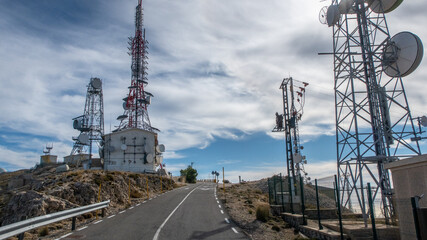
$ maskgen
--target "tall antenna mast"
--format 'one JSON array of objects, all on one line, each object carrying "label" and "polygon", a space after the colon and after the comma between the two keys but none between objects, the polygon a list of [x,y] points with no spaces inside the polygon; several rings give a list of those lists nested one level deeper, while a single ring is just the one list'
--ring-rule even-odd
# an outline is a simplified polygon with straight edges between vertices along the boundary
[{"label": "tall antenna mast", "polygon": [[421,154],[418,142],[410,142],[411,138],[418,138],[412,119],[406,95],[403,86],[402,78],[416,69],[422,59],[422,44],[417,36],[408,32],[400,33],[391,38],[384,13],[392,11],[399,6],[402,1],[396,0],[374,0],[370,1],[358,0],[332,0],[332,4],[328,7],[322,9],[319,15],[320,22],[333,28],[333,43],[335,94],[336,132],[337,156],[340,196],[343,207],[350,207],[352,197],[358,200],[356,207],[360,209],[364,218],[365,226],[367,225],[367,199],[365,195],[365,186],[368,181],[372,183],[374,200],[379,197],[382,202],[382,210],[387,223],[394,220],[395,214],[392,199],[392,192],[389,173],[383,164],[402,158]]},{"label": "tall antenna mast", "polygon": [[150,93],[145,91],[145,88],[148,83],[147,78],[148,52],[147,49],[148,42],[145,38],[145,29],[143,29],[143,13],[142,0],[139,0],[136,8],[135,21],[135,37],[129,37],[129,50],[128,54],[132,57],[131,71],[132,69],[131,84],[129,87],[129,93],[127,97],[122,100],[124,100],[123,107],[125,113],[116,119],[121,121],[118,128],[114,131],[130,128],[137,128],[149,131],[158,130],[152,127],[150,121],[148,113],[148,106],[151,102],[151,97],[154,96]]}]

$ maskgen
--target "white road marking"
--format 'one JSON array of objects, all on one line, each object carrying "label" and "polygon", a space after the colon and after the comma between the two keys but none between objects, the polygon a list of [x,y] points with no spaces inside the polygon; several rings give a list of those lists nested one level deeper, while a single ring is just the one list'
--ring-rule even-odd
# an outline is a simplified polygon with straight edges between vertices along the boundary
[{"label": "white road marking", "polygon": [[121,214],[127,211],[125,210],[122,211],[118,213]]},{"label": "white road marking", "polygon": [[141,203],[146,203],[148,201],[144,201]]},{"label": "white road marking", "polygon": [[220,209],[221,207],[221,205],[217,205],[219,206]]},{"label": "white road marking", "polygon": [[135,206],[140,206],[141,203],[140,203]]},{"label": "white road marking", "polygon": [[80,231],[85,229],[89,227],[88,226],[84,226],[86,227],[83,227],[79,229],[76,230],[79,231]]},{"label": "white road marking", "polygon": [[232,229],[237,235],[238,231],[233,227],[232,228]]},{"label": "white road marking", "polygon": [[226,217],[225,220],[227,223],[230,223],[228,219]]},{"label": "white road marking", "polygon": [[62,236],[59,238],[57,239],[60,239],[65,238],[71,235],[72,234],[74,233],[69,233],[67,234],[66,234]]},{"label": "white road marking", "polygon": [[186,190],[190,188],[187,188],[189,187],[185,188]]},{"label": "white road marking", "polygon": [[148,200],[151,201],[153,199],[151,198]]},{"label": "white road marking", "polygon": [[111,218],[117,215],[112,215],[106,218]]},{"label": "white road marking", "polygon": [[157,230],[153,238],[153,240],[157,240],[159,236],[159,234],[161,230],[164,226],[166,223],[174,213],[182,204],[188,197],[191,193],[197,189],[199,187],[197,187],[195,188],[187,194],[184,198],[170,214],[161,225]]},{"label": "white road marking", "polygon": [[133,209],[134,207],[133,206],[128,209]]},{"label": "white road marking", "polygon": [[218,205],[219,203],[219,201],[217,200]]},{"label": "white road marking", "polygon": [[97,224],[103,221],[104,220],[100,220],[95,222],[92,224]]},{"label": "white road marking", "polygon": [[222,215],[223,214],[224,214],[223,210],[220,210]]}]

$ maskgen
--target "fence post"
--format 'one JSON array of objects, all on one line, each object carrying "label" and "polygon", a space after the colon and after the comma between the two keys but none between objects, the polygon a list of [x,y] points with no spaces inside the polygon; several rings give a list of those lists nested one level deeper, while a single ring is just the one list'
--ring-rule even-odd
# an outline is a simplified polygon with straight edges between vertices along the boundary
[{"label": "fence post", "polygon": [[280,173],[280,182],[281,192],[281,196],[280,200],[281,198],[282,212],[286,211],[284,210],[284,206],[283,191],[283,184],[282,173]]},{"label": "fence post", "polygon": [[344,239],[343,232],[342,218],[341,211],[340,201],[339,196],[340,196],[339,191],[338,184],[337,175],[334,175],[335,179],[336,198],[337,205],[338,209],[338,214],[339,220],[340,232],[341,238],[342,240]]},{"label": "fence post", "polygon": [[270,178],[267,178],[268,191],[269,195],[269,203],[271,206],[271,194],[272,196],[271,191],[270,182]]},{"label": "fence post", "polygon": [[411,197],[411,201],[413,213],[414,222],[416,233],[416,238],[419,240],[421,240],[420,228],[419,223],[418,213],[417,210],[419,206],[418,199],[416,195],[415,197]]},{"label": "fence post", "polygon": [[289,194],[289,198],[290,210],[292,214],[294,214],[293,203],[292,185],[291,177],[290,176],[288,172],[288,178]]},{"label": "fence post", "polygon": [[318,190],[317,179],[315,179],[315,184],[316,196],[317,208],[318,220],[319,230],[323,229],[323,228],[321,224],[320,206],[319,201]]},{"label": "fence post", "polygon": [[76,228],[76,217],[73,217],[72,220],[72,230],[73,232]]},{"label": "fence post", "polygon": [[307,225],[307,221],[305,217],[305,209],[304,192],[304,187],[303,178],[300,174],[300,180],[299,178],[300,184],[300,186],[301,190],[300,188],[301,200],[301,208],[303,219],[303,225]]},{"label": "fence post", "polygon": [[374,211],[372,198],[371,187],[370,183],[368,181],[367,185],[368,197],[368,201],[370,209],[371,220],[373,235],[373,239],[376,240],[378,239],[376,230],[375,221]]},{"label": "fence post", "polygon": [[148,181],[148,177],[146,174],[146,181],[147,195],[147,201],[149,198],[149,188]]},{"label": "fence post", "polygon": [[274,174],[273,176],[273,189],[274,201],[274,205],[278,204],[277,203],[277,199],[276,188],[276,179]]}]

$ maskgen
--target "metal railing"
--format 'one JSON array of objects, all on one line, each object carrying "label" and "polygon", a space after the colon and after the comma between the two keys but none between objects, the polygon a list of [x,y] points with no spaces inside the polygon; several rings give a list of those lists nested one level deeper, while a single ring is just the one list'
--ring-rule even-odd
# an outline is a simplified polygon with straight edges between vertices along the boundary
[{"label": "metal railing", "polygon": [[50,224],[67,219],[73,218],[72,230],[75,230],[75,217],[80,215],[98,210],[103,209],[109,206],[110,200],[106,201],[89,205],[62,211],[33,218],[25,220],[4,226],[0,228],[0,239],[5,239],[25,232],[34,229]]}]

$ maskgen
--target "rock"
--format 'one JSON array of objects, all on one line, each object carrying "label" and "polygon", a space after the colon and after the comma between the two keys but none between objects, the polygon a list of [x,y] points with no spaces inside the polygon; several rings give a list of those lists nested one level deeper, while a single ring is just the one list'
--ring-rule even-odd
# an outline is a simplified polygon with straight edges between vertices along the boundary
[{"label": "rock", "polygon": [[63,164],[65,165],[61,165],[56,168],[56,173],[66,172],[69,171],[70,168],[69,167],[67,164]]},{"label": "rock", "polygon": [[18,193],[12,197],[7,205],[4,210],[3,215],[3,220],[0,226],[2,226],[30,218],[56,212],[71,208],[78,207],[78,205],[72,203],[66,200],[47,195],[30,190]]}]

